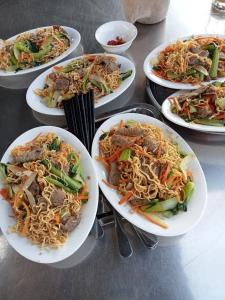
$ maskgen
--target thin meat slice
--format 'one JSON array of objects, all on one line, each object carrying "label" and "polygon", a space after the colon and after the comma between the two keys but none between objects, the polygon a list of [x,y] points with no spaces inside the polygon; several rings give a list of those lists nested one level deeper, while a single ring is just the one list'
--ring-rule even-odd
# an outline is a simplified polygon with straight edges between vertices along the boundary
[{"label": "thin meat slice", "polygon": [[69,79],[64,77],[58,77],[60,78],[56,79],[55,84],[55,90],[62,90],[66,92],[67,91],[68,91],[70,83]]},{"label": "thin meat slice", "polygon": [[178,96],[177,99],[180,103],[185,101],[187,98],[191,98],[196,97],[200,95],[205,92],[208,88],[207,86],[203,86],[198,89],[191,92],[186,93]]},{"label": "thin meat slice", "polygon": [[123,147],[132,145],[136,140],[136,137],[132,137],[124,136],[116,134],[113,134],[112,138],[111,139],[112,144],[115,146]]},{"label": "thin meat slice", "polygon": [[117,164],[113,162],[112,164],[111,162],[111,166],[109,174],[109,183],[116,186],[119,184],[120,176],[120,172],[117,167]]},{"label": "thin meat slice", "polygon": [[115,134],[126,136],[132,137],[136,137],[140,136],[144,134],[144,130],[141,128],[134,127],[131,127],[127,128],[120,128],[115,131]]},{"label": "thin meat slice", "polygon": [[130,197],[129,203],[133,206],[140,206],[149,204],[149,201],[145,199],[141,199],[137,198],[135,196],[131,198]]},{"label": "thin meat slice", "polygon": [[42,149],[39,147],[34,147],[33,149],[29,151],[25,151],[19,154],[12,154],[14,162],[17,163],[22,163],[30,161],[34,161],[40,159],[41,159],[42,155]]},{"label": "thin meat slice", "polygon": [[52,205],[56,207],[56,206],[60,206],[63,205],[65,197],[66,197],[66,194],[62,191],[58,189],[55,189],[52,193],[50,198]]},{"label": "thin meat slice", "polygon": [[200,118],[205,118],[213,114],[213,109],[208,105],[206,105],[202,107],[198,107],[197,110],[196,116]]},{"label": "thin meat slice", "polygon": [[145,137],[143,141],[143,146],[147,148],[147,151],[149,151],[153,153],[156,153],[158,149],[159,145],[159,142],[158,142],[152,138],[148,136],[149,137]]},{"label": "thin meat slice", "polygon": [[65,224],[61,224],[61,226],[60,226],[63,231],[66,232],[71,232],[80,222],[80,215],[74,215],[76,216],[72,216],[68,218]]}]

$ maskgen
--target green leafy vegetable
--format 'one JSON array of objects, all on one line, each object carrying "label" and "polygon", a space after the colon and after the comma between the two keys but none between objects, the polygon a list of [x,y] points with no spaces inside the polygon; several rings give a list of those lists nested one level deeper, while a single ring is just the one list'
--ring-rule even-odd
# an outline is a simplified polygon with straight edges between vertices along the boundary
[{"label": "green leafy vegetable", "polygon": [[7,175],[7,165],[3,163],[0,163],[0,180],[3,181],[6,179]]},{"label": "green leafy vegetable", "polygon": [[225,125],[225,121],[221,120],[207,119],[196,119],[195,118],[194,123],[205,125],[214,126],[223,127]]},{"label": "green leafy vegetable", "polygon": [[55,137],[57,138],[54,138],[52,142],[48,145],[48,149],[52,151],[53,150],[58,151],[60,150],[60,146],[61,142],[59,138],[60,137]]},{"label": "green leafy vegetable", "polygon": [[216,78],[217,76],[218,69],[219,59],[219,50],[217,46],[216,45],[212,55],[212,62],[209,72],[210,77],[212,78]]},{"label": "green leafy vegetable", "polygon": [[169,199],[162,201],[157,202],[154,206],[150,207],[145,209],[145,212],[158,212],[174,209],[177,205],[177,200],[174,198],[169,198]]},{"label": "green leafy vegetable", "polygon": [[130,159],[131,153],[131,149],[127,148],[128,149],[124,149],[120,155],[119,160],[120,161],[126,161]]},{"label": "green leafy vegetable", "polygon": [[48,160],[46,159],[42,161],[42,165],[43,163],[47,169],[53,174],[60,178],[65,184],[66,185],[70,188],[74,190],[79,190],[82,186],[82,184],[78,181],[75,180],[71,178],[62,171],[56,167],[52,165],[52,163]]},{"label": "green leafy vegetable", "polygon": [[46,179],[45,177],[46,181],[58,187],[62,188],[67,192],[68,192],[73,194],[77,191],[73,190],[67,186],[63,183],[51,177],[46,177]]},{"label": "green leafy vegetable", "polygon": [[195,184],[191,181],[190,181],[187,183],[186,184],[184,188],[184,201],[188,201],[191,197],[194,190]]},{"label": "green leafy vegetable", "polygon": [[122,81],[126,79],[131,76],[132,72],[132,70],[127,70],[129,71],[120,74],[121,76]]}]

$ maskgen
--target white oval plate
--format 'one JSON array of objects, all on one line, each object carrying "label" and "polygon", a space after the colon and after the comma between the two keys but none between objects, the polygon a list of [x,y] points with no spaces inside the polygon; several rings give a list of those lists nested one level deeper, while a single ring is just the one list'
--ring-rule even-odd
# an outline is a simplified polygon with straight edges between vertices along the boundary
[{"label": "white oval plate", "polygon": [[[156,60],[160,52],[165,49],[169,45],[174,43],[178,40],[184,40],[194,36],[203,36],[208,37],[212,36],[220,38],[225,38],[225,35],[215,34],[200,34],[198,35],[194,35],[182,37],[176,39],[162,44],[149,53],[146,58],[144,62],[144,66],[143,66],[145,74],[149,79],[158,84],[162,86],[174,89],[196,89],[200,87],[200,85],[199,84],[195,85],[187,83],[182,83],[174,82],[161,78],[157,76],[153,73],[153,64],[154,60]],[[211,80],[210,82],[218,81],[224,81],[225,77],[222,77],[215,80]],[[209,82],[202,82],[201,84],[205,85],[209,83]]]},{"label": "white oval plate", "polygon": [[[19,254],[32,261],[39,263],[54,263],[65,259],[77,251],[86,239],[92,227],[96,215],[98,200],[98,183],[92,160],[84,145],[71,133],[61,128],[50,126],[43,126],[34,128],[22,134],[9,146],[1,160],[4,164],[10,161],[10,151],[16,146],[27,142],[31,140],[40,133],[53,132],[66,142],[70,144],[74,149],[80,153],[81,161],[85,178],[90,175],[90,180],[87,181],[89,192],[89,201],[82,207],[80,224],[71,232],[65,244],[57,249],[42,249],[36,245],[32,244],[27,238],[22,237],[15,233],[9,233],[9,228],[15,224],[15,219],[11,217],[12,213],[11,207],[0,195],[0,226],[3,233],[9,243]],[[0,188],[3,188],[2,184],[0,182]]]},{"label": "white oval plate", "polygon": [[165,117],[170,121],[180,126],[195,130],[203,132],[212,133],[225,133],[225,126],[221,127],[212,126],[206,125],[197,124],[193,123],[189,123],[184,120],[179,116],[171,111],[171,104],[169,100],[170,97],[177,96],[186,93],[186,91],[184,90],[182,90],[175,93],[174,93],[164,100],[164,101],[162,105],[162,112]]},{"label": "white oval plate", "polygon": [[[94,160],[95,167],[98,177],[100,187],[105,196],[114,208],[125,218],[131,223],[147,232],[160,236],[165,236],[169,237],[181,235],[192,229],[200,220],[206,208],[207,198],[207,189],[205,177],[203,171],[197,158],[192,150],[182,137],[169,127],[157,119],[145,115],[133,113],[127,113],[125,114],[120,114],[113,117],[104,122],[99,128],[94,138],[92,148],[92,157]],[[131,213],[129,204],[123,205],[119,205],[119,199],[122,197],[114,190],[105,185],[102,181],[102,179],[107,179],[107,173],[103,165],[95,159],[99,154],[99,149],[98,145],[99,139],[102,133],[110,130],[114,126],[119,124],[120,120],[134,120],[148,124],[152,124],[162,129],[164,134],[171,137],[173,141],[178,143],[180,147],[184,152],[192,154],[193,158],[190,164],[190,169],[193,173],[194,182],[196,187],[194,192],[188,204],[188,212],[182,212],[168,219],[165,218],[165,222],[169,225],[168,229],[164,229],[150,222],[143,217],[135,213]]]},{"label": "white oval plate", "polygon": [[[68,34],[70,41],[70,47],[64,52],[59,56],[53,59],[47,63],[38,66],[23,70],[17,72],[0,70],[0,77],[15,76],[26,74],[40,70],[55,64],[65,58],[75,50],[79,44],[81,39],[80,33],[75,29],[70,27],[65,26],[61,26]],[[47,28],[52,26],[49,26],[45,27],[41,27],[24,32],[16,35],[6,40],[15,40],[18,35],[26,33],[31,33],[35,32],[38,29],[42,29]]]},{"label": "white oval plate", "polygon": [[[53,115],[57,116],[64,115],[64,110],[59,108],[48,108],[43,102],[42,98],[34,93],[34,89],[43,88],[45,83],[45,79],[47,75],[51,73],[54,69],[50,68],[37,77],[31,84],[28,89],[26,96],[27,103],[33,110],[43,114]],[[119,87],[112,93],[101,98],[98,101],[95,105],[95,108],[101,107],[107,103],[111,102],[124,92],[130,86],[133,81],[135,77],[135,67],[133,63],[128,58],[121,56],[113,54],[104,54],[105,55],[115,57],[117,61],[121,66],[121,72],[125,72],[131,69],[132,73],[130,77],[123,81]],[[78,59],[84,57],[80,56],[75,58],[64,61],[56,66],[64,66],[73,60]],[[103,55],[103,54],[92,54],[93,55]]]}]

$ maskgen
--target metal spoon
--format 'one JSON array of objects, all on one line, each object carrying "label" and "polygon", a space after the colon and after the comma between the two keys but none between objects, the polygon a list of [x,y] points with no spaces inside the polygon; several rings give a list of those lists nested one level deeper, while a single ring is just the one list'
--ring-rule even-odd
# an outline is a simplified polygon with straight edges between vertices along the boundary
[{"label": "metal spoon", "polygon": [[134,231],[142,242],[146,247],[146,248],[151,249],[152,249],[152,250],[156,248],[158,244],[158,241],[156,237],[154,235],[154,240],[152,237],[152,239],[145,233],[140,229],[136,227],[133,224],[132,227]]}]

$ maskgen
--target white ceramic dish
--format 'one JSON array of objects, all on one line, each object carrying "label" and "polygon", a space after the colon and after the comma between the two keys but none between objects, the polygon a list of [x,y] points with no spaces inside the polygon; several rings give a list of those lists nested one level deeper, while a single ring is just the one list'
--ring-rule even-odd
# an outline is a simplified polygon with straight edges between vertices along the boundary
[{"label": "white ceramic dish", "polygon": [[[71,55],[75,50],[79,44],[81,39],[80,34],[76,29],[70,27],[62,26],[66,32],[67,32],[70,39],[70,47],[63,53],[59,56],[48,62],[39,66],[16,72],[0,70],[0,86],[1,86],[14,89],[27,88],[29,85],[38,75],[51,66],[61,61]],[[48,28],[49,26],[47,27],[41,27],[27,31],[25,31],[30,33],[34,32],[38,29]],[[7,40],[15,40],[16,38],[19,34],[15,35]]]},{"label": "white ceramic dish", "polygon": [[186,93],[186,91],[182,90],[183,91],[179,91],[169,96],[169,97],[165,99],[162,105],[162,112],[165,117],[172,122],[183,127],[189,128],[190,129],[199,131],[203,132],[212,133],[225,133],[225,126],[221,127],[211,126],[198,124],[185,122],[181,117],[171,112],[171,104],[169,100],[170,97],[177,96]]},{"label": "white ceramic dish", "polygon": [[[113,117],[104,122],[99,128],[93,141],[92,150],[92,157],[94,160],[95,167],[98,177],[100,187],[107,199],[118,212],[131,223],[147,232],[160,236],[165,236],[169,237],[178,236],[186,233],[192,229],[200,220],[206,208],[207,198],[207,188],[204,174],[198,160],[191,148],[175,131],[160,121],[146,115],[131,113],[127,113],[125,114],[120,114]],[[188,204],[188,212],[182,212],[168,219],[165,218],[165,222],[169,225],[168,229],[164,229],[148,221],[140,215],[130,212],[130,207],[128,204],[124,205],[119,205],[118,203],[121,196],[114,190],[105,185],[102,181],[102,179],[107,179],[107,173],[103,165],[95,159],[99,154],[99,149],[98,145],[99,139],[102,133],[110,130],[114,126],[118,124],[122,120],[135,120],[143,123],[152,124],[162,129],[165,135],[170,137],[179,144],[180,148],[185,152],[191,154],[193,158],[190,163],[189,169],[192,170],[195,186],[195,190]]]},{"label": "white ceramic dish", "polygon": [[[34,93],[34,89],[43,88],[45,83],[45,77],[54,70],[51,67],[35,79],[29,87],[26,95],[26,99],[29,106],[35,111],[44,114],[58,116],[64,115],[64,110],[59,108],[50,108],[42,102],[42,98]],[[95,104],[95,108],[98,108],[114,100],[126,90],[130,86],[133,81],[135,77],[135,67],[133,63],[127,58],[122,56],[110,54],[104,54],[109,56],[113,56],[117,59],[117,63],[121,65],[121,72],[126,72],[131,68],[132,72],[131,76],[124,80],[118,88],[114,92],[99,99],[97,103]],[[56,66],[64,66],[68,64],[72,60],[81,58],[81,56],[62,62]],[[104,55],[102,54],[93,54],[96,55]]]},{"label": "white ceramic dish", "polygon": [[[106,51],[112,53],[121,53],[125,52],[129,48],[136,37],[137,35],[137,28],[131,23],[124,21],[111,21],[113,22],[109,22],[105,23],[98,28],[95,33],[95,37],[97,41],[105,50]],[[107,45],[108,40],[114,40],[117,36],[121,37],[124,41],[126,41],[124,44],[120,45]]]},{"label": "white ceramic dish", "polygon": [[[144,62],[144,66],[143,66],[145,74],[149,79],[158,84],[162,86],[174,89],[196,89],[200,87],[200,85],[195,85],[187,83],[182,83],[174,82],[167,80],[164,79],[157,76],[153,73],[153,64],[157,58],[159,53],[163,50],[169,45],[175,43],[178,39],[183,40],[190,38],[192,36],[188,36],[184,37],[181,37],[171,41],[163,43],[148,54]],[[199,35],[194,35],[197,36],[206,36],[204,37],[211,36],[215,36],[221,38],[225,38],[225,35],[207,34],[201,34]],[[211,82],[216,81],[224,81],[225,77],[222,77],[215,80],[211,80]],[[203,82],[204,86],[210,82]]]},{"label": "white ceramic dish", "polygon": [[[1,161],[5,163],[10,161],[10,151],[17,145],[22,144],[31,140],[40,133],[50,132],[54,132],[62,139],[67,142],[76,150],[81,154],[81,164],[83,168],[85,178],[90,175],[90,180],[87,180],[89,192],[89,201],[82,207],[80,224],[71,232],[65,244],[57,249],[42,249],[36,245],[33,245],[29,240],[24,237],[22,237],[15,233],[9,233],[8,229],[15,224],[15,220],[9,216],[13,214],[10,206],[0,195],[0,226],[2,231],[9,243],[19,254],[32,261],[40,263],[54,263],[65,259],[77,251],[86,239],[92,227],[96,215],[98,200],[98,184],[92,160],[89,154],[84,146],[76,137],[66,130],[57,127],[49,126],[42,126],[29,130],[18,137],[9,147],[6,151]],[[2,188],[2,184],[0,182],[0,188]]]}]

